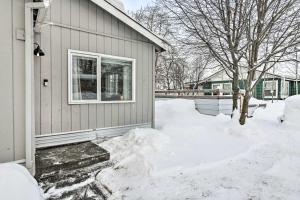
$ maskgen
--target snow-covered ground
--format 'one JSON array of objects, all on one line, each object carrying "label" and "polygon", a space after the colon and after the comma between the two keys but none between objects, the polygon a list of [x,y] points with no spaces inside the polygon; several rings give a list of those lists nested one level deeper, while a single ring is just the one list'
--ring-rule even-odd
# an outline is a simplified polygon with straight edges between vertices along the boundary
[{"label": "snow-covered ground", "polygon": [[[113,193],[112,199],[127,199],[131,200],[140,199],[150,200],[171,199],[181,199],[244,200],[268,200],[272,199],[289,200],[300,200],[300,118],[299,109],[287,108],[288,112],[283,118],[284,105],[283,101],[268,104],[266,109],[259,109],[254,113],[254,117],[248,120],[246,126],[239,126],[237,118],[231,119],[223,114],[216,117],[202,115],[195,111],[193,101],[185,100],[156,101],[156,130],[150,129],[136,129],[121,137],[115,138],[100,144],[111,152],[111,158],[115,162],[114,166],[103,171],[98,175],[97,180],[112,189]],[[290,103],[300,105],[299,98]],[[287,120],[283,123],[279,123],[282,118]]]},{"label": "snow-covered ground", "polygon": [[27,170],[26,168],[20,165],[8,163],[6,164],[0,164],[0,200],[40,200],[44,199],[42,196],[42,192],[39,187],[36,181]]}]

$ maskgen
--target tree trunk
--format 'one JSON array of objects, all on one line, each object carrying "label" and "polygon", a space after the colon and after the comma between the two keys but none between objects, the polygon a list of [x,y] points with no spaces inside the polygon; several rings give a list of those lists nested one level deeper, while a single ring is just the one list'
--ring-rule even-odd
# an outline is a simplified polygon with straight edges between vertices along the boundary
[{"label": "tree trunk", "polygon": [[239,91],[239,78],[238,73],[234,73],[233,76],[233,85],[232,83],[233,94],[232,98],[233,104],[232,110],[233,112],[238,109],[238,105]]},{"label": "tree trunk", "polygon": [[241,125],[244,125],[246,123],[246,119],[248,114],[248,110],[250,97],[250,92],[247,90],[245,94],[243,102],[242,109],[239,121]]}]

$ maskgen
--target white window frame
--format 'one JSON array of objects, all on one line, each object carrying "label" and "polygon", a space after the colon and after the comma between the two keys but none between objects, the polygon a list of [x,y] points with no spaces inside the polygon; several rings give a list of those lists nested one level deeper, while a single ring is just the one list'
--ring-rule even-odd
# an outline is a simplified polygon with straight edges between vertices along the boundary
[{"label": "white window frame", "polygon": [[[228,84],[229,85],[230,83],[232,89],[232,83],[231,82],[228,82],[224,83],[212,83],[212,90],[214,86],[219,85],[220,87],[219,91],[220,89],[221,91],[220,92],[220,96],[223,96],[224,84]],[[231,94],[227,95],[225,96],[230,96]]]},{"label": "white window frame", "polygon": [[[213,90],[214,86],[219,86],[221,87],[217,89],[222,89],[222,83],[213,83],[212,86],[213,91],[214,89]],[[216,88],[215,90],[217,90]]]},{"label": "white window frame", "polygon": [[[232,83],[230,82],[226,82],[228,83],[224,83],[222,84],[222,88],[224,91],[224,85],[227,84],[229,85],[230,84],[231,91],[228,92],[231,94],[225,96],[229,96],[232,95]],[[223,93],[225,92],[221,92]]]},{"label": "white window frame", "polygon": [[273,82],[277,83],[275,84],[276,88],[275,86],[276,91],[276,95],[273,95],[273,98],[278,98],[278,80],[264,80],[263,83],[263,94],[264,98],[272,98],[272,96],[265,96],[265,83],[270,82],[272,83]]},{"label": "white window frame", "polygon": [[[136,59],[132,58],[116,56],[97,53],[68,49],[68,102],[70,105],[83,104],[103,104],[124,103],[135,103],[136,101]],[[132,100],[126,101],[119,101],[121,100],[113,101],[102,101],[101,98],[101,59],[102,57],[127,61],[131,61],[132,63]],[[73,94],[72,73],[72,64],[73,60],[72,57],[74,56],[78,56],[92,58],[96,58],[97,60],[97,100],[74,100],[73,98]]]},{"label": "white window frame", "polygon": [[[289,92],[290,82],[284,78],[282,79],[281,80],[281,98],[284,99],[288,97],[289,96]],[[286,87],[287,85],[287,89]]]}]

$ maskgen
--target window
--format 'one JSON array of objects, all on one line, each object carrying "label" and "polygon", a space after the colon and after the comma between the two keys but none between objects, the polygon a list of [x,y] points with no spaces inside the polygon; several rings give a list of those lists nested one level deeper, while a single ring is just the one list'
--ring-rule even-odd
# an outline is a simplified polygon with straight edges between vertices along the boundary
[{"label": "window", "polygon": [[231,95],[232,85],[231,83],[224,83],[223,86],[223,91],[224,89],[223,94],[224,95]]},{"label": "window", "polygon": [[212,88],[213,90],[222,89],[221,86],[221,84],[212,84]]},{"label": "window", "polygon": [[116,59],[103,57],[101,60],[101,100],[104,101],[127,101],[132,100],[132,61]]},{"label": "window", "polygon": [[96,103],[108,103],[135,102],[135,59],[119,57],[107,55],[70,50],[69,51],[69,104]]},{"label": "window", "polygon": [[231,83],[224,83],[223,86],[223,90],[230,91],[231,91],[232,87]]},{"label": "window", "polygon": [[281,84],[281,98],[287,98],[289,95],[289,81],[284,81],[286,80],[282,79]]},{"label": "window", "polygon": [[278,84],[277,80],[272,81],[274,80],[270,81],[264,81],[264,97],[269,98],[277,98]]},{"label": "window", "polygon": [[211,95],[220,95],[220,92],[218,90],[222,89],[221,86],[222,88],[221,84],[212,84],[213,94]]},{"label": "window", "polygon": [[230,92],[232,89],[232,84],[230,83],[218,83],[216,84],[212,84],[212,88],[213,90],[221,90],[220,93],[220,94],[216,91],[214,91],[214,94],[212,95],[229,95],[232,93]]},{"label": "window", "polygon": [[81,56],[77,55],[73,55],[72,58],[72,99],[76,101],[85,100],[97,100],[97,58],[93,57]]}]

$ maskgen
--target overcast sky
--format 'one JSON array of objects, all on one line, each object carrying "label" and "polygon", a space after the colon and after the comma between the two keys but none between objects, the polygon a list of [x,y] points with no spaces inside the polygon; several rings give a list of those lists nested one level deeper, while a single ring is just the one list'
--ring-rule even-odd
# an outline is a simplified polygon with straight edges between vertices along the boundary
[{"label": "overcast sky", "polygon": [[124,4],[126,10],[134,11],[138,9],[142,6],[144,7],[145,6],[148,4],[151,4],[152,0],[122,0]]}]

